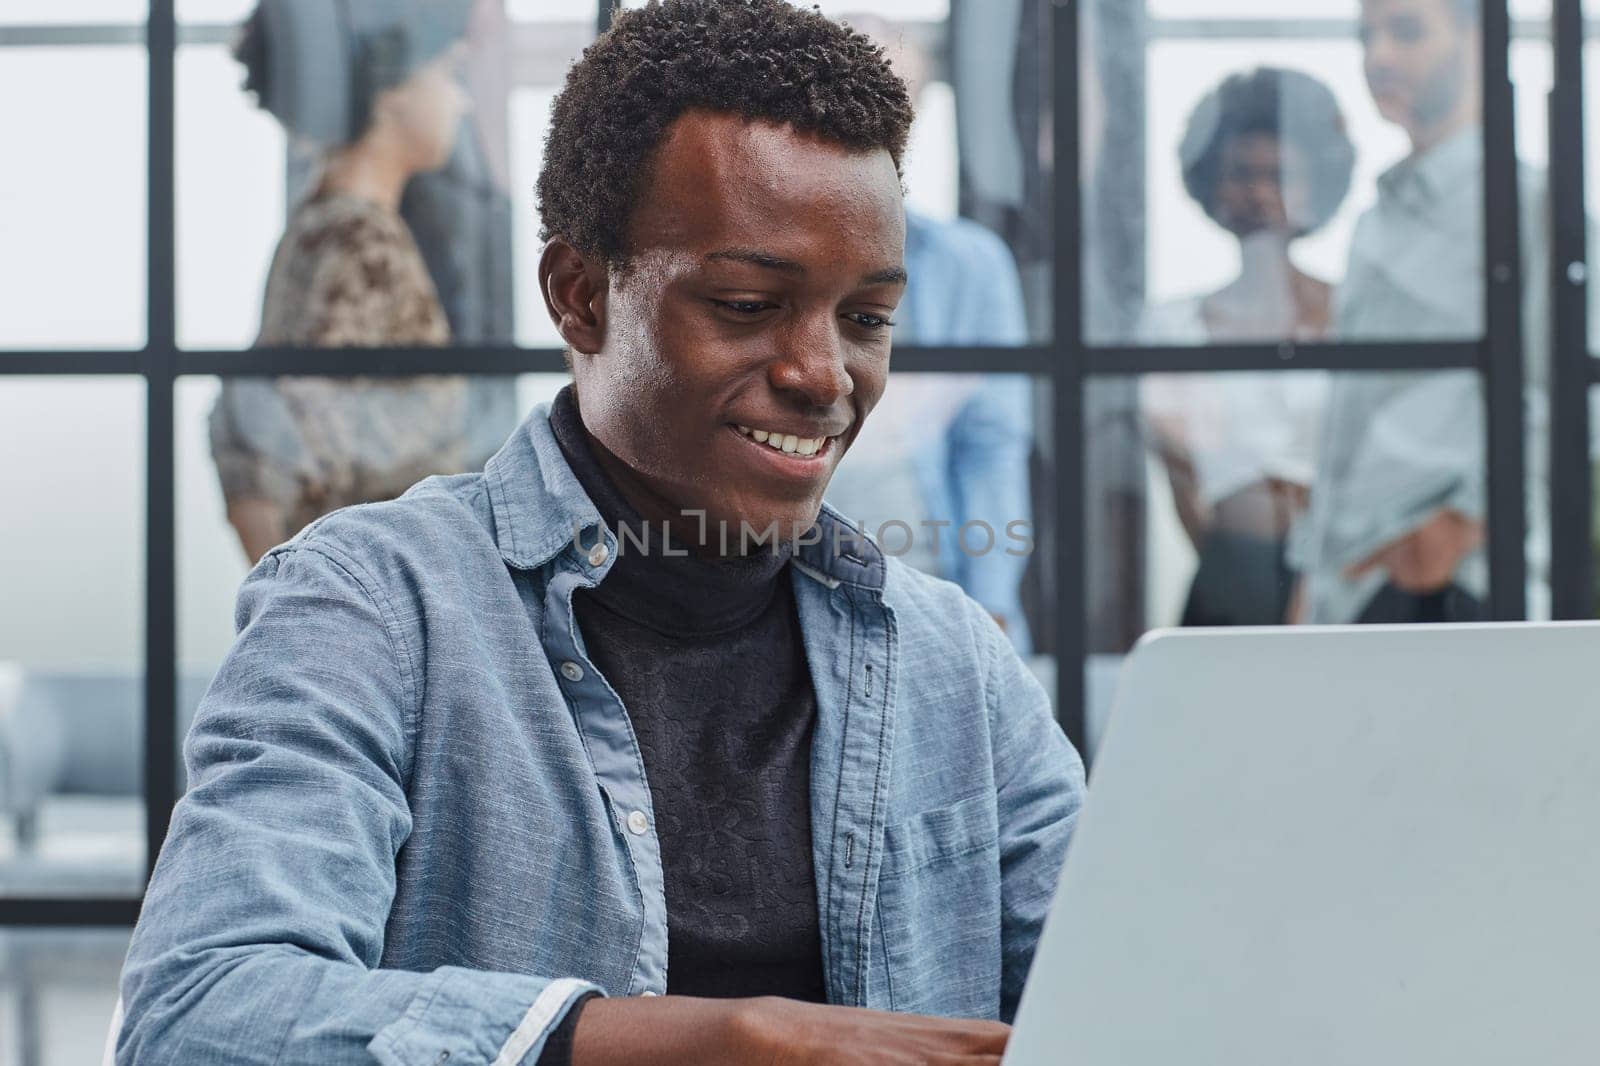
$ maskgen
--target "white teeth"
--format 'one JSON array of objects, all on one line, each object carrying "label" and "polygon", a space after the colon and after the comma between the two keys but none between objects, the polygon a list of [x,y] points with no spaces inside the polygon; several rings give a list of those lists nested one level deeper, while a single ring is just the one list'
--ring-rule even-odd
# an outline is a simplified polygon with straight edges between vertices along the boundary
[{"label": "white teeth", "polygon": [[801,438],[795,435],[779,433],[751,428],[736,424],[736,428],[744,435],[759,443],[764,443],[775,449],[785,453],[808,457],[821,452],[830,438],[826,437],[812,438]]}]

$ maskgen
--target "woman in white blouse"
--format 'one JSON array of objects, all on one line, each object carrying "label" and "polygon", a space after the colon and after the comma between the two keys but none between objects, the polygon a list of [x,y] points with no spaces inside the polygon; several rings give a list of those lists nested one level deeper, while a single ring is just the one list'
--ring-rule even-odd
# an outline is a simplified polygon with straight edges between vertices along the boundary
[{"label": "woman in white blouse", "polygon": [[[1264,68],[1231,76],[1206,96],[1192,113],[1180,151],[1185,186],[1210,218],[1240,241],[1240,271],[1236,278],[1214,292],[1148,308],[1141,324],[1141,340],[1150,345],[1195,345],[1319,340],[1328,336],[1333,287],[1297,267],[1290,254],[1293,243],[1322,226],[1337,212],[1349,189],[1355,154],[1336,101],[1325,85],[1298,71]],[[1185,625],[1275,624],[1284,620],[1294,580],[1283,558],[1289,524],[1305,505],[1327,384],[1322,374],[1273,372],[1214,375],[1151,375],[1141,384],[1141,407],[1154,449],[1167,471],[1180,520],[1200,557],[1182,619]]]}]

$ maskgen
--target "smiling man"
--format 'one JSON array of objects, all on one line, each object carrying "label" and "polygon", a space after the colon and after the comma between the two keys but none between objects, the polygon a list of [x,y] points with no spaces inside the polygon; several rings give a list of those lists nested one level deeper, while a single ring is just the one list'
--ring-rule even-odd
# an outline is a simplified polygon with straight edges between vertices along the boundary
[{"label": "smiling man", "polygon": [[827,480],[887,385],[892,317],[905,283],[900,168],[911,114],[904,88],[868,40],[783,0],[670,0],[622,15],[575,67],[556,103],[539,191],[547,241],[538,281],[568,350],[575,384],[534,413],[481,474],[427,480],[398,500],[333,513],[267,555],[241,590],[238,639],[206,697],[185,747],[193,787],[177,808],[125,966],[118,1061],[414,1064],[997,1063],[1082,798],[1083,771],[1039,688],[988,614],[953,586],[900,566],[822,502]]}]

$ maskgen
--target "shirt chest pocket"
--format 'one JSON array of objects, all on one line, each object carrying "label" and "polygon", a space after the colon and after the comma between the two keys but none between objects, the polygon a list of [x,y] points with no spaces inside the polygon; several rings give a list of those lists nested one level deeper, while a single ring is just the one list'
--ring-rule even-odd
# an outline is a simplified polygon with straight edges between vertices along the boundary
[{"label": "shirt chest pocket", "polygon": [[997,1018],[999,1006],[1001,917],[997,819],[993,794],[980,794],[890,824],[885,831],[883,864],[879,881],[875,952],[882,967],[882,990],[892,1010],[952,1016]]}]

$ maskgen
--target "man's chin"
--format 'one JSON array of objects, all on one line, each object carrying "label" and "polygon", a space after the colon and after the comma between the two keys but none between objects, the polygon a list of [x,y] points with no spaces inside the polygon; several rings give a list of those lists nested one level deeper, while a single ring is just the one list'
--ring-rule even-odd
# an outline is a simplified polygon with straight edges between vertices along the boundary
[{"label": "man's chin", "polygon": [[727,520],[725,524],[728,531],[728,555],[747,554],[772,550],[774,542],[801,541],[816,523],[820,512],[820,500],[808,505],[765,508],[748,511]]},{"label": "man's chin", "polygon": [[1403,97],[1392,95],[1375,97],[1374,102],[1380,117],[1389,122],[1403,126],[1409,125],[1412,119],[1412,109],[1408,101]]}]

